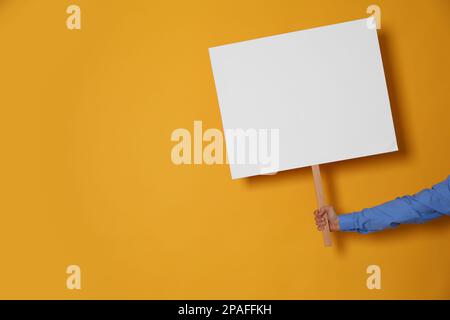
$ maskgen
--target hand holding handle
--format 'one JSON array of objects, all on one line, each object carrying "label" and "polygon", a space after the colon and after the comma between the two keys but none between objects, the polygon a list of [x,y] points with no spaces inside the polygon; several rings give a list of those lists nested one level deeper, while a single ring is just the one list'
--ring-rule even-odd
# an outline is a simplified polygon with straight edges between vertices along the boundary
[{"label": "hand holding handle", "polygon": [[[320,169],[319,165],[313,165],[312,168],[313,175],[315,187],[317,203],[319,209],[326,205],[325,204],[324,195],[321,177],[320,173]],[[328,220],[327,216],[325,214],[326,224],[325,228],[322,232],[323,234],[323,238],[325,247],[329,247],[332,246],[332,242],[331,237]]]}]

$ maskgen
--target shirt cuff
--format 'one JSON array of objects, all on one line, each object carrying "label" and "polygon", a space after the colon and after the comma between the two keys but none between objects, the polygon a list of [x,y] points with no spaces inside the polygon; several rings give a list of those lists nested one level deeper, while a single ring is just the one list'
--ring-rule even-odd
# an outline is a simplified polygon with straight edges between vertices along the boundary
[{"label": "shirt cuff", "polygon": [[355,217],[354,213],[349,213],[351,214],[343,214],[339,215],[339,225],[340,231],[354,231],[358,228],[356,228]]}]

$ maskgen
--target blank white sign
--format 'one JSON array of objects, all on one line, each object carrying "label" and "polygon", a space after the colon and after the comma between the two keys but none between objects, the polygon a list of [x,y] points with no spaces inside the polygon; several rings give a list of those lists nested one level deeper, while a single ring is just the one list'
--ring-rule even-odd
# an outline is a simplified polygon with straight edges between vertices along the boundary
[{"label": "blank white sign", "polygon": [[[215,47],[209,49],[224,131],[232,133],[225,138],[231,173],[233,179],[389,152],[398,150],[376,29],[372,28],[373,22],[367,18],[343,23]],[[246,142],[240,146],[232,132],[239,134],[246,133]],[[255,151],[250,139],[258,139],[257,161],[249,154]],[[261,154],[271,155],[265,160]],[[271,144],[276,140],[278,145]]]}]

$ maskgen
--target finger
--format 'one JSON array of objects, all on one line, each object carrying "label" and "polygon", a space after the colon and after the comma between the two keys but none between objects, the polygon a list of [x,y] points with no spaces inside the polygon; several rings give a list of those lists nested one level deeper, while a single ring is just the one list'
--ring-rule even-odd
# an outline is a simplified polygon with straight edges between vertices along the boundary
[{"label": "finger", "polygon": [[323,217],[325,216],[327,212],[325,211],[319,211],[318,216]]},{"label": "finger", "polygon": [[318,214],[315,215],[315,218],[319,219],[323,218],[323,214],[318,213]]}]

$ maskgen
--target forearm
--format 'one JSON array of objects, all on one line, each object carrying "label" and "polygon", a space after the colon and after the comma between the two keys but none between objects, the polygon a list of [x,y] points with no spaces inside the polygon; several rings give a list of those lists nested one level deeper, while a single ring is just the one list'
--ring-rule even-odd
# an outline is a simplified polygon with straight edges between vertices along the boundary
[{"label": "forearm", "polygon": [[430,189],[426,189],[412,196],[404,196],[377,206],[348,214],[339,215],[339,229],[342,231],[356,231],[362,233],[366,233],[373,232],[395,227],[401,224],[410,223],[420,223],[428,221],[450,213],[450,180],[448,179],[436,185]]}]

